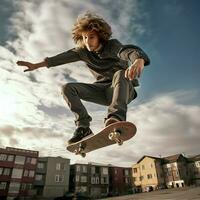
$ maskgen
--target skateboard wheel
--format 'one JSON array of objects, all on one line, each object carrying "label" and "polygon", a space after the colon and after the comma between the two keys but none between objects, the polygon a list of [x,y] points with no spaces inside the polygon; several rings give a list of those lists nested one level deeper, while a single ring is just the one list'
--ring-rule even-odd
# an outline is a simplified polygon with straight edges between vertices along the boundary
[{"label": "skateboard wheel", "polygon": [[86,157],[86,153],[81,153],[81,155],[83,158]]},{"label": "skateboard wheel", "polygon": [[109,137],[110,140],[113,140],[114,135],[113,131],[112,133],[110,133],[108,137]]},{"label": "skateboard wheel", "polygon": [[123,141],[119,139],[118,141],[118,145],[120,145],[120,147],[123,143]]},{"label": "skateboard wheel", "polygon": [[76,150],[74,151],[75,155],[78,155],[79,154],[78,150]]}]

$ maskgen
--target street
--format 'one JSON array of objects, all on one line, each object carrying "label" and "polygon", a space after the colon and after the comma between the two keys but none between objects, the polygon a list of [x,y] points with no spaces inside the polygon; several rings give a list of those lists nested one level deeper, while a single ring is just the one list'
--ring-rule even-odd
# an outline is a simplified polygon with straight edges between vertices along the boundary
[{"label": "street", "polygon": [[130,195],[125,196],[115,197],[103,199],[101,200],[199,200],[200,198],[200,187],[186,187],[182,188],[166,189],[165,190],[155,191],[147,193],[142,193]]}]

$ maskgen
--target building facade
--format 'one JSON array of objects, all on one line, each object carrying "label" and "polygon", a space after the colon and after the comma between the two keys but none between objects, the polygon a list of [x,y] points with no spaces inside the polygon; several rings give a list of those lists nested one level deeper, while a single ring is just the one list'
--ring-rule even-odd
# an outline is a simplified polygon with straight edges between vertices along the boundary
[{"label": "building facade", "polygon": [[191,185],[193,185],[200,186],[200,155],[195,155],[197,156],[193,156],[188,159],[189,177],[190,175],[191,179],[191,183],[190,181]]},{"label": "building facade", "polygon": [[163,158],[163,164],[162,164],[164,172],[165,177],[165,181],[167,188],[182,187],[183,187],[190,184],[190,178],[188,170],[188,159],[181,154],[176,154],[178,155],[174,155],[166,157]]},{"label": "building facade", "polygon": [[134,188],[135,192],[142,192],[149,191],[164,187],[164,176],[161,163],[162,163],[162,160],[160,158],[149,156],[143,156],[137,163],[132,166],[132,172]]},{"label": "building facade", "polygon": [[7,147],[5,149],[1,148],[0,149],[0,199],[13,199],[17,197],[31,197],[35,195],[36,191],[33,189],[33,185],[35,178],[37,163],[39,152],[37,151],[33,151],[24,149],[20,149],[16,148]]},{"label": "building facade", "polygon": [[39,196],[47,198],[52,198],[62,196],[66,193],[67,193],[69,189],[70,161],[71,160],[60,157],[39,157],[36,172],[34,187],[37,191],[37,196]]},{"label": "building facade", "polygon": [[200,185],[200,157],[199,155],[188,158],[181,154],[178,154],[170,156],[161,158],[149,156],[143,156],[137,163],[132,166],[133,176],[133,184],[134,182],[136,192],[139,192],[153,190],[161,188],[167,188],[182,187],[192,185],[190,184]]},{"label": "building facade", "polygon": [[114,166],[109,166],[109,195],[114,196],[123,195],[128,194],[133,192],[133,188],[132,173],[132,169],[130,168],[126,168]]},{"label": "building facade", "polygon": [[93,197],[97,198],[100,197],[107,196],[109,191],[109,169],[107,165],[101,165],[93,163],[85,164],[77,164],[79,163],[71,165],[70,170],[70,192],[86,194],[84,195]]}]

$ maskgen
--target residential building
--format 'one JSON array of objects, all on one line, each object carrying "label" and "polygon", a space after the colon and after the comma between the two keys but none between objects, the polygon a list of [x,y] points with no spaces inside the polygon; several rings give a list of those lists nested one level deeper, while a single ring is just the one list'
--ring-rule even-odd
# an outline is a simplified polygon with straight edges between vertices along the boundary
[{"label": "residential building", "polygon": [[109,166],[109,194],[113,196],[122,195],[132,193],[133,186],[132,177],[132,170],[131,168],[127,168],[114,166]]},{"label": "residential building", "polygon": [[33,182],[34,182],[37,163],[39,152],[30,150],[16,148],[6,147],[5,149],[1,148],[0,149],[0,199],[2,200],[7,198],[8,200],[13,199],[16,197],[31,197],[31,196],[35,195],[35,190],[33,190]]},{"label": "residential building", "polygon": [[157,157],[147,156],[143,156],[137,163],[132,166],[132,170],[133,182],[135,188],[135,192],[141,192],[153,190],[164,187],[164,176],[161,163],[162,163],[162,160],[161,159]]},{"label": "residential building", "polygon": [[174,155],[162,158],[163,164],[162,164],[165,176],[165,181],[166,185],[168,188],[179,187],[184,187],[185,185],[189,185],[190,181],[190,179],[188,171],[188,167],[187,165],[188,161],[186,157],[181,154],[176,154],[178,155]]},{"label": "residential building", "polygon": [[189,175],[191,179],[189,180],[191,180],[190,184],[198,186],[200,186],[200,155],[196,155],[196,156],[189,157],[188,160],[188,165]]},{"label": "residential building", "polygon": [[108,165],[103,165],[95,163],[81,164],[78,163],[76,164],[71,165],[70,170],[70,181],[71,185],[70,186],[70,190],[71,192],[80,193],[91,196],[96,198],[100,197],[107,196],[107,195],[109,191],[109,170]]},{"label": "residential building", "polygon": [[69,189],[69,181],[70,165],[70,161],[71,160],[60,157],[39,157],[36,172],[34,187],[37,191],[37,196],[41,196],[47,198],[52,198],[60,196],[63,196]]}]

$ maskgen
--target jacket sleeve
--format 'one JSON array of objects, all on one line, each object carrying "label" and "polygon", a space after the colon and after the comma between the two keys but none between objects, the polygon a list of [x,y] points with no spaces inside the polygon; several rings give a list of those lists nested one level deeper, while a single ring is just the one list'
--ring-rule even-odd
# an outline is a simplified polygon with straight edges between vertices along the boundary
[{"label": "jacket sleeve", "polygon": [[119,57],[123,60],[129,60],[132,64],[136,59],[140,58],[144,59],[144,64],[145,66],[150,64],[150,60],[146,53],[139,47],[134,45],[124,45],[120,50],[118,54]]},{"label": "jacket sleeve", "polygon": [[130,61],[132,64],[136,59],[140,58],[144,59],[145,62],[144,65],[148,65],[150,64],[150,60],[146,53],[139,47],[134,45],[122,45],[119,41],[115,39],[116,40],[113,40],[115,48],[118,51],[116,52],[119,58],[123,60]]},{"label": "jacket sleeve", "polygon": [[77,61],[80,61],[81,60],[79,55],[76,49],[74,48],[72,49],[71,49],[65,52],[59,54],[55,56],[45,58],[46,63],[47,61],[47,66],[48,68],[60,65],[69,63]]}]

